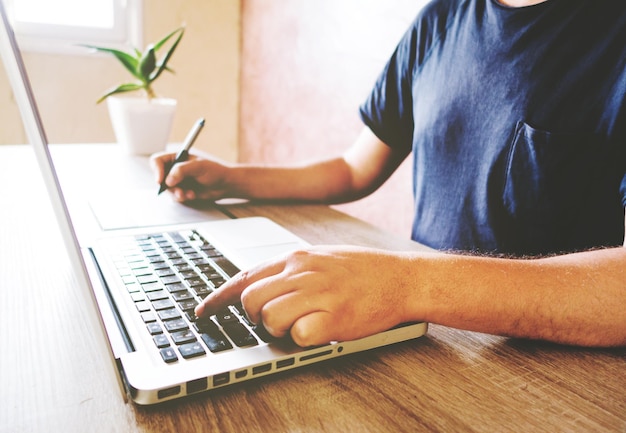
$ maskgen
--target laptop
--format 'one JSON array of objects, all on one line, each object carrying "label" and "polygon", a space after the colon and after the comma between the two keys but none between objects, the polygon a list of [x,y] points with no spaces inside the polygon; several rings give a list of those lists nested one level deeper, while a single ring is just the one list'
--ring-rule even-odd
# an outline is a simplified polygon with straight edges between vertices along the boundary
[{"label": "laptop", "polygon": [[27,135],[34,149],[81,290],[88,290],[94,307],[99,313],[97,330],[107,343],[112,366],[123,390],[123,396],[141,405],[153,404],[198,393],[211,391],[248,380],[422,336],[427,332],[427,323],[405,324],[375,335],[352,341],[335,341],[321,346],[301,348],[287,338],[275,339],[260,325],[248,322],[241,304],[232,305],[209,319],[195,319],[192,308],[204,297],[238,272],[276,255],[307,246],[307,242],[269,219],[257,217],[219,220],[105,231],[88,245],[80,244],[56,174],[43,126],[20,52],[3,4],[0,0],[0,52],[20,110]]}]

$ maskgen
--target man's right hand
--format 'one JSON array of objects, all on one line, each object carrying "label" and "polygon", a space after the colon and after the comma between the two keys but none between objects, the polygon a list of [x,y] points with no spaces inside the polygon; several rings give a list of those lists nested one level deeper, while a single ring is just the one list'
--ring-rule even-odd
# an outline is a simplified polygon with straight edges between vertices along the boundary
[{"label": "man's right hand", "polygon": [[[165,180],[169,190],[177,201],[182,202],[194,200],[216,200],[224,198],[228,195],[225,176],[229,169],[228,165],[215,159],[203,158],[193,155],[189,155],[189,160],[175,164]],[[149,161],[156,175],[156,180],[158,184],[162,183],[166,167],[174,161],[176,153],[163,153],[154,154]]]}]

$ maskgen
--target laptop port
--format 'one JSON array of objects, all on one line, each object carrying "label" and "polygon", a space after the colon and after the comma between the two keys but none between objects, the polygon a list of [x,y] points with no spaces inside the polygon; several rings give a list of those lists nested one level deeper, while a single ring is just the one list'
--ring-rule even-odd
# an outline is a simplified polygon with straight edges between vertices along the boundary
[{"label": "laptop port", "polygon": [[180,393],[181,389],[181,387],[179,386],[175,386],[173,387],[159,390],[157,395],[159,399],[162,399],[174,396]]},{"label": "laptop port", "polygon": [[300,357],[300,361],[306,361],[317,358],[325,356],[332,354],[332,349],[328,350],[308,355],[303,355],[305,356]]},{"label": "laptop port", "polygon": [[253,367],[252,371],[253,373],[253,375],[255,375],[270,371],[272,366],[271,363],[267,363],[269,364],[264,364],[259,366]]},{"label": "laptop port", "polygon": [[215,387],[229,383],[230,379],[230,372],[226,372],[224,373],[218,374],[214,376],[213,377],[213,386]]},{"label": "laptop port", "polygon": [[277,369],[283,368],[294,365],[295,363],[295,359],[293,358],[287,358],[289,359],[285,359],[277,361],[276,365]]},{"label": "laptop port", "polygon": [[186,388],[187,390],[187,394],[190,394],[206,390],[208,387],[208,382],[207,378],[202,378],[200,379],[199,379],[187,382]]}]

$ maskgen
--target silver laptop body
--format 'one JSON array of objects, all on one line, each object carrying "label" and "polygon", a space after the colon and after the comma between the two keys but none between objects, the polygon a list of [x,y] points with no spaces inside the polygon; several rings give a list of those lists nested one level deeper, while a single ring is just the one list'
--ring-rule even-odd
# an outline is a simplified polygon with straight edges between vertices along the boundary
[{"label": "silver laptop body", "polygon": [[[189,306],[201,299],[198,287],[218,287],[211,278],[227,280],[234,271],[227,267],[201,272],[201,268],[215,265],[220,260],[213,255],[216,249],[238,269],[244,269],[270,257],[307,245],[305,241],[266,218],[245,218],[158,227],[141,227],[120,231],[108,231],[91,245],[81,247],[72,223],[48,147],[48,142],[18,46],[3,4],[0,0],[1,27],[0,50],[22,117],[29,140],[34,149],[80,288],[88,291],[99,314],[100,336],[107,341],[113,366],[126,395],[139,404],[152,404],[222,387],[301,366],[422,336],[427,330],[427,323],[410,324],[355,341],[335,342],[319,347],[299,348],[288,339],[270,339],[252,324],[245,321],[245,315],[235,306],[199,327],[194,323],[183,324]],[[182,286],[174,286],[160,281],[150,281],[158,270],[176,279],[184,268],[197,274],[193,283],[181,282]],[[171,271],[156,266],[170,265],[178,259],[170,259],[168,253],[175,257],[184,250],[193,254],[194,260]],[[217,343],[212,336],[207,339],[207,327],[226,335],[226,341]],[[239,334],[226,332],[231,326],[229,321],[235,322],[238,331],[248,332],[242,342],[236,340]]]}]

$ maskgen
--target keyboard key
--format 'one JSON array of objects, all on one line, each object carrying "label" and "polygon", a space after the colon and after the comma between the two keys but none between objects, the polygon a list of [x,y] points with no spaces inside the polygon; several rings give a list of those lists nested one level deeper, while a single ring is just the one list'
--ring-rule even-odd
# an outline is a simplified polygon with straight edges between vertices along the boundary
[{"label": "keyboard key", "polygon": [[185,246],[180,249],[186,254],[184,255],[188,256],[189,254],[196,253],[196,250],[191,246]]},{"label": "keyboard key", "polygon": [[238,324],[239,320],[239,319],[232,311],[228,309],[223,309],[225,310],[220,311],[215,315],[218,322],[219,323],[223,326],[229,323],[237,322]]},{"label": "keyboard key", "polygon": [[135,305],[137,309],[140,313],[143,312],[150,311],[151,309],[150,303],[145,301],[139,301],[141,302],[137,302]]},{"label": "keyboard key", "polygon": [[193,258],[192,256],[191,260],[196,266],[207,265],[209,264],[209,261],[206,259],[200,256],[196,258]]},{"label": "keyboard key", "polygon": [[158,334],[153,337],[153,341],[154,341],[157,348],[162,348],[169,347],[170,343],[167,337],[163,334]]},{"label": "keyboard key", "polygon": [[177,308],[170,308],[172,309],[162,310],[157,312],[158,315],[161,320],[164,321],[181,318],[181,315]]},{"label": "keyboard key", "polygon": [[135,276],[127,275],[122,277],[122,280],[125,285],[127,285],[127,287],[132,285],[133,286],[137,288],[139,287],[136,282]]},{"label": "keyboard key", "polygon": [[213,292],[213,290],[205,285],[205,286],[192,287],[192,291],[196,293],[195,294],[203,299],[211,293]]},{"label": "keyboard key", "polygon": [[187,280],[195,278],[199,277],[198,276],[198,274],[192,269],[187,269],[189,270],[180,271],[180,273],[183,279]]},{"label": "keyboard key", "polygon": [[156,317],[153,312],[149,311],[150,312],[145,312],[141,313],[142,320],[146,323],[156,322]]},{"label": "keyboard key", "polygon": [[213,285],[216,289],[226,282],[226,280],[221,277],[217,278],[211,278],[210,280]]},{"label": "keyboard key", "polygon": [[157,311],[174,308],[176,306],[175,305],[172,300],[168,299],[164,299],[162,300],[158,300],[153,302],[152,304],[153,308]]},{"label": "keyboard key", "polygon": [[171,333],[171,332],[180,331],[188,328],[187,322],[183,319],[182,318],[178,318],[178,319],[169,320],[164,322],[163,324],[167,331]]},{"label": "keyboard key", "polygon": [[245,326],[238,322],[234,322],[232,323],[228,323],[222,326],[225,332],[238,347],[253,346],[259,344],[255,337],[251,334]]},{"label": "keyboard key", "polygon": [[150,292],[146,294],[149,300],[151,301],[155,301],[163,299],[168,299],[169,297],[167,293],[163,290],[159,290],[159,291]]},{"label": "keyboard key", "polygon": [[155,275],[153,275],[151,269],[148,274],[141,275],[137,275],[137,279],[140,284],[145,285],[143,284],[155,283],[159,280],[158,279]]},{"label": "keyboard key", "polygon": [[176,283],[180,283],[181,281],[179,277],[173,274],[173,271],[169,270],[168,270],[171,274],[167,275],[161,277],[161,282],[166,285],[174,284]]},{"label": "keyboard key", "polygon": [[152,292],[162,290],[163,288],[162,284],[158,282],[153,282],[149,283],[143,283],[142,286],[141,286],[144,292]]},{"label": "keyboard key", "polygon": [[171,334],[172,340],[178,345],[189,343],[197,341],[195,335],[191,330],[187,329],[186,330],[180,331],[175,332]]},{"label": "keyboard key", "polygon": [[180,302],[184,300],[187,300],[194,299],[193,295],[188,291],[186,290],[184,291],[179,291],[172,293],[172,297],[173,297],[175,301]]},{"label": "keyboard key", "polygon": [[198,278],[197,273],[195,277],[189,278],[186,279],[186,283],[191,287],[203,286],[206,285],[204,281],[199,277]]},{"label": "keyboard key", "polygon": [[148,330],[152,336],[153,335],[162,334],[163,332],[162,328],[161,327],[158,323],[154,322],[150,323],[148,323],[147,326]]},{"label": "keyboard key", "polygon": [[208,246],[203,246],[201,249],[207,256],[212,258],[215,257],[220,257],[223,255],[212,246],[210,245],[206,245]]},{"label": "keyboard key", "polygon": [[184,300],[180,302],[178,304],[180,308],[184,311],[194,310],[198,303],[195,299],[190,299],[192,300]]},{"label": "keyboard key", "polygon": [[187,359],[199,356],[206,354],[200,343],[196,341],[192,343],[184,344],[178,347],[178,349],[181,354],[183,358]]},{"label": "keyboard key", "polygon": [[198,269],[200,269],[204,274],[206,276],[214,275],[215,276],[219,275],[213,266],[213,265],[207,262],[208,263],[202,264],[197,264]]},{"label": "keyboard key", "polygon": [[204,333],[205,334],[201,334],[201,338],[208,348],[212,353],[216,353],[222,351],[232,349],[232,345],[226,338],[223,334],[221,336],[212,335]]},{"label": "keyboard key", "polygon": [[183,235],[181,233],[177,232],[169,232],[167,233],[174,242],[179,243],[185,243],[187,242]]},{"label": "keyboard key", "polygon": [[157,275],[159,271],[165,270],[170,271],[170,267],[168,263],[162,260],[160,260],[152,263],[152,266],[157,273]]},{"label": "keyboard key", "polygon": [[214,322],[209,319],[204,318],[198,320],[194,325],[200,334],[201,332],[201,338],[211,352],[218,352],[224,350],[231,349],[232,345]]},{"label": "keyboard key", "polygon": [[160,277],[162,282],[166,284],[167,284],[164,280],[165,277],[169,277],[174,275],[174,271],[168,266],[167,266],[159,268],[155,268],[155,271],[156,275]]},{"label": "keyboard key", "polygon": [[129,258],[127,258],[126,262],[129,268],[132,269],[135,275],[142,275],[142,271],[149,270],[148,264],[145,259],[144,255],[139,255]]},{"label": "keyboard key", "polygon": [[144,265],[144,267],[132,269],[131,271],[133,275],[138,278],[143,278],[152,274],[152,268]]},{"label": "keyboard key", "polygon": [[[193,267],[185,261],[184,263],[175,266],[176,270],[183,275],[183,279],[188,277],[185,277],[186,273],[193,272]],[[193,276],[195,275],[190,275]]]},{"label": "keyboard key", "polygon": [[170,363],[174,362],[178,360],[176,353],[173,348],[169,347],[167,347],[160,350],[160,353],[163,359],[166,363]]},{"label": "keyboard key", "polygon": [[135,302],[145,301],[146,298],[144,293],[140,292],[134,292],[130,294],[132,299],[134,303]]},{"label": "keyboard key", "polygon": [[166,289],[171,293],[175,292],[186,291],[187,289],[186,285],[181,282],[181,283],[168,284],[166,285]]},{"label": "keyboard key", "polygon": [[200,333],[205,333],[212,334],[215,332],[221,333],[218,326],[210,319],[206,318],[199,318],[194,324],[195,329]]},{"label": "keyboard key", "polygon": [[224,278],[221,273],[220,273],[215,269],[211,267],[212,268],[206,269],[201,269],[201,272],[204,277],[209,280],[218,279],[222,279]]},{"label": "keyboard key", "polygon": [[223,257],[218,257],[213,259],[214,261],[228,276],[232,277],[241,271],[233,264],[230,261]]}]

